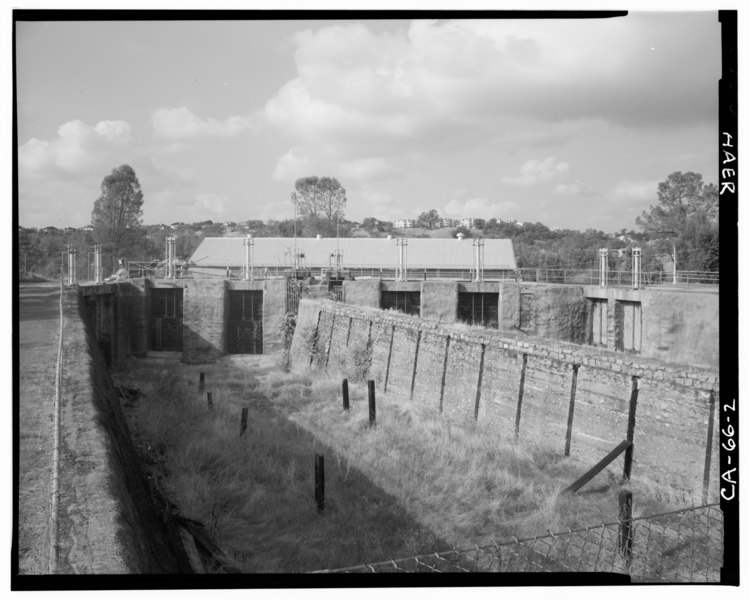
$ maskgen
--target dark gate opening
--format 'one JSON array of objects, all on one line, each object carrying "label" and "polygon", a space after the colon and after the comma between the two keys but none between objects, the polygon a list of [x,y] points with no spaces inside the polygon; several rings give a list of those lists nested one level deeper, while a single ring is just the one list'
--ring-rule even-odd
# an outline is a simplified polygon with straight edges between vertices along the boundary
[{"label": "dark gate opening", "polygon": [[150,351],[172,351],[181,352],[183,348],[183,290],[179,288],[171,288],[167,289],[150,289],[151,319],[151,336]]},{"label": "dark gate opening", "polygon": [[472,325],[476,325],[498,329],[498,312],[499,294],[488,292],[459,292],[458,297],[458,320]]},{"label": "dark gate opening", "polygon": [[621,301],[617,300],[615,306],[615,348],[618,350],[639,353],[641,349],[642,328],[641,303],[633,301]]},{"label": "dark gate opening", "polygon": [[383,291],[381,294],[381,308],[386,310],[389,309],[397,310],[411,315],[420,316],[420,291]]},{"label": "dark gate opening", "polygon": [[228,292],[229,310],[227,344],[227,352],[231,354],[263,354],[263,329],[262,325],[263,313],[263,292],[259,290],[236,290]]}]

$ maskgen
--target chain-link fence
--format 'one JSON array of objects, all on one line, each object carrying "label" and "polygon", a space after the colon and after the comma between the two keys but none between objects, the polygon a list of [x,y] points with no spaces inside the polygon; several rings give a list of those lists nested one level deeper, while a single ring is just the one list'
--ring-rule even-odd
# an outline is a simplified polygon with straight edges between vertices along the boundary
[{"label": "chain-link fence", "polygon": [[336,573],[441,572],[598,572],[628,574],[634,582],[677,582],[682,583],[705,582],[719,582],[723,558],[723,515],[718,503],[646,517],[642,517],[524,539],[515,539],[470,549],[448,551],[377,563],[326,571]]}]

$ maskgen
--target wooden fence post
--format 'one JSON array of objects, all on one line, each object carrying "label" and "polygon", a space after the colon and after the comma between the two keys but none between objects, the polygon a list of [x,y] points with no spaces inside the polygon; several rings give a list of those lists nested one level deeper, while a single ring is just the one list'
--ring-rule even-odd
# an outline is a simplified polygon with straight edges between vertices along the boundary
[{"label": "wooden fence post", "polygon": [[323,513],[325,502],[325,485],[324,462],[324,455],[315,454],[315,499],[318,511]]},{"label": "wooden fence post", "polygon": [[528,354],[524,353],[523,355],[521,373],[519,385],[518,395],[514,433],[516,439],[519,437],[520,425],[522,410],[522,405],[524,390],[524,385],[526,374]]},{"label": "wooden fence post", "polygon": [[565,442],[564,456],[570,456],[573,427],[576,391],[579,365],[573,363],[572,367],[573,371],[568,412],[567,429],[566,431]]},{"label": "wooden fence post", "polygon": [[375,384],[374,380],[368,380],[369,409],[369,423],[370,427],[374,426],[376,422],[376,415],[375,392]]},{"label": "wooden fence post", "polygon": [[342,392],[343,406],[343,410],[349,410],[349,400],[348,379],[344,378],[342,382]]},{"label": "wooden fence post", "polygon": [[418,357],[421,338],[422,333],[420,328],[417,335],[416,347],[414,354],[414,358],[409,399],[413,400],[414,391],[417,371]]},{"label": "wooden fence post", "polygon": [[475,420],[478,420],[480,407],[481,391],[483,375],[485,355],[486,348],[486,344],[482,342],[481,347],[481,353],[478,378],[475,398],[474,417]]},{"label": "wooden fence post", "polygon": [[446,342],[444,358],[440,392],[439,403],[439,412],[442,413],[443,411],[444,387],[445,388],[448,361],[450,342],[450,335],[446,335]]},{"label": "wooden fence post", "polygon": [[393,324],[391,329],[391,333],[388,352],[388,356],[386,366],[385,376],[384,380],[383,391],[387,393],[387,388],[388,384],[390,368],[392,352],[395,328],[395,324]]},{"label": "wooden fence post", "polygon": [[240,431],[240,436],[242,436],[245,432],[247,428],[248,414],[248,409],[249,408],[246,407],[242,408],[241,420]]},{"label": "wooden fence post", "polygon": [[577,492],[580,488],[591,480],[622,453],[633,446],[629,440],[624,440],[619,444],[594,466],[590,469],[582,476],[562,492],[564,494]]},{"label": "wooden fence post", "polygon": [[638,383],[640,379],[636,376],[632,376],[632,383],[629,407],[627,434],[627,441],[631,443],[627,449],[624,459],[623,478],[625,481],[630,479],[633,460],[633,455],[634,449],[633,444],[636,425],[636,413],[639,390]]}]

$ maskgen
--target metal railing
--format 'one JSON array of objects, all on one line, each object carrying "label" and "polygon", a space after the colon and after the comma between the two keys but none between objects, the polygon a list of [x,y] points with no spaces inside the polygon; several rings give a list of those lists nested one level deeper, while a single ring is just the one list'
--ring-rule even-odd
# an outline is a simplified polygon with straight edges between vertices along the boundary
[{"label": "metal railing", "polygon": [[[718,503],[655,515],[522,539],[517,539],[461,550],[453,550],[376,563],[323,571],[327,573],[448,572],[589,572],[628,574],[634,582],[719,582],[723,558],[723,515]],[[628,537],[627,543],[623,543],[623,530]]]},{"label": "metal railing", "polygon": [[[518,273],[518,281],[529,282],[554,283],[588,285],[600,285],[600,269],[523,268],[519,268]],[[676,278],[676,284],[684,284],[689,285],[696,284],[719,285],[719,272],[677,271]],[[672,273],[660,271],[644,271],[640,275],[640,286],[670,285],[674,283],[674,278]],[[606,285],[613,287],[633,287],[633,274],[631,270],[621,270],[617,271],[607,270],[606,275]]]},{"label": "metal railing", "polygon": [[[579,269],[545,268],[520,268],[515,270],[495,269],[483,269],[482,281],[509,281],[601,286],[601,273],[599,268]],[[612,287],[643,287],[675,284],[673,274],[661,271],[645,271],[639,273],[640,279],[637,286],[634,285],[632,270],[606,270],[606,285]],[[174,279],[243,279],[242,267],[230,267],[216,268],[177,263],[174,272]],[[475,281],[477,272],[473,269],[422,269],[408,270],[408,280],[414,282],[440,279],[462,281]],[[130,278],[150,277],[159,279],[165,278],[170,274],[164,261],[145,262],[131,261],[127,264]],[[691,286],[698,285],[719,286],[719,271],[678,271],[676,277],[676,285]],[[356,279],[369,278],[395,281],[397,276],[396,268],[349,268],[345,270],[346,277]],[[280,278],[290,275],[291,268],[283,266],[257,267],[253,270],[254,279]],[[76,269],[78,281],[93,281],[96,277],[91,265],[78,264]],[[324,279],[331,269],[325,268],[306,268],[302,276]],[[67,274],[67,265],[63,265],[63,270]]]}]

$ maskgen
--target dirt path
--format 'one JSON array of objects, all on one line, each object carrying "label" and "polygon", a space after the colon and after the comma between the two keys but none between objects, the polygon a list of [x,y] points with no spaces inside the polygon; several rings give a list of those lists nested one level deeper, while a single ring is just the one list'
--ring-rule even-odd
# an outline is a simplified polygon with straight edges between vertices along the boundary
[{"label": "dirt path", "polygon": [[20,285],[19,318],[19,447],[19,535],[18,542],[19,574],[43,574],[48,572],[48,527],[52,473],[52,446],[56,366],[59,330],[59,285],[55,283],[36,283]]}]

